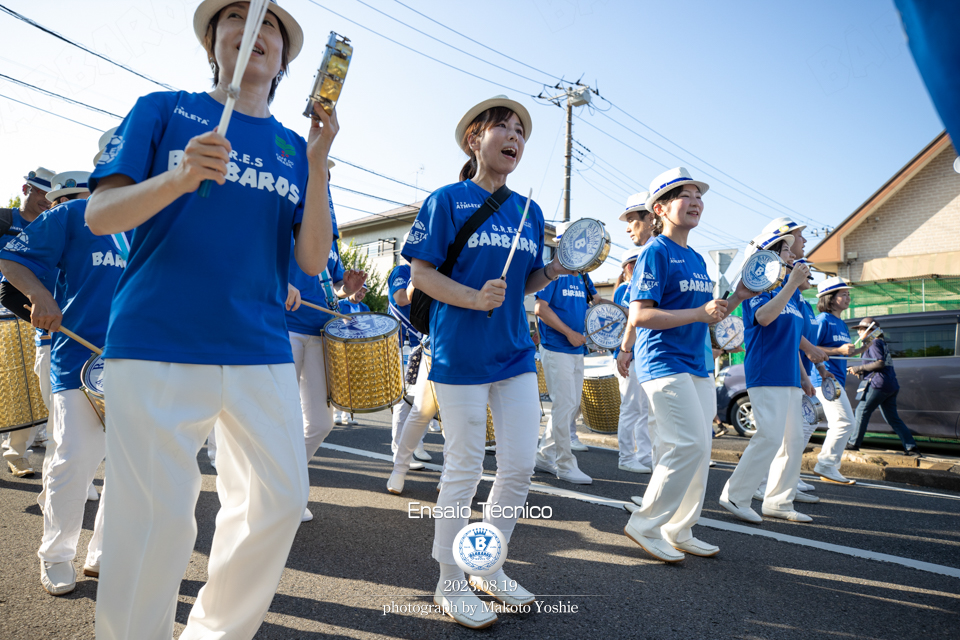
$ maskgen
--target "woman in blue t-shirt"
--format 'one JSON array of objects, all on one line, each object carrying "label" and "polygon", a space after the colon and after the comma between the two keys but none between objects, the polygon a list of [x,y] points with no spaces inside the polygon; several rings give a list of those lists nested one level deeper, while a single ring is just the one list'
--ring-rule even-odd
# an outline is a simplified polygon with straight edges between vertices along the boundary
[{"label": "woman in blue t-shirt", "polygon": [[[762,509],[763,515],[798,522],[809,522],[811,518],[794,510],[793,503],[800,474],[804,438],[801,413],[801,394],[815,395],[809,378],[800,363],[799,352],[806,320],[802,311],[799,287],[811,275],[805,262],[794,265],[786,282],[772,291],[761,293],[744,306],[745,345],[746,355],[744,366],[747,386],[757,426],[757,430],[721,494],[720,504],[738,518],[751,523],[759,523],[763,520],[751,507],[751,501],[769,470],[769,477]],[[789,265],[795,261],[791,248],[797,240],[792,234],[785,234],[760,247],[777,253]]]},{"label": "woman in blue t-shirt", "polygon": [[707,479],[712,433],[711,423],[716,411],[715,389],[707,374],[704,350],[708,325],[722,319],[750,294],[741,284],[730,300],[713,300],[713,286],[703,258],[688,245],[689,234],[699,224],[704,208],[702,197],[709,185],[692,179],[682,166],[660,175],[652,181],[646,209],[655,215],[655,238],[644,245],[631,280],[629,326],[636,328],[636,340],[625,331],[619,365],[627,367],[632,346],[637,376],[656,419],[651,425],[651,437],[657,449],[655,467],[641,504],[625,526],[625,534],[653,557],[668,562],[682,561],[686,555],[711,556],[719,552],[717,547],[694,538],[691,531],[701,512]]},{"label": "woman in blue t-shirt", "polygon": [[[524,296],[538,291],[567,271],[555,261],[545,266],[542,261],[544,220],[539,206],[532,202],[505,280],[499,279],[520,223],[526,199],[514,193],[473,234],[462,250],[449,277],[437,271],[459,231],[484,202],[504,184],[521,159],[532,125],[527,109],[502,95],[473,106],[459,122],[455,137],[458,145],[470,158],[461,172],[461,182],[440,188],[425,200],[403,249],[403,256],[411,263],[414,286],[434,299],[429,317],[433,359],[430,375],[443,416],[445,439],[442,487],[436,508],[453,508],[471,503],[483,470],[487,404],[492,410],[497,446],[497,473],[484,514],[484,522],[498,527],[508,543],[516,522],[515,509],[524,505],[534,467],[540,418],[534,351],[523,302]],[[433,556],[440,564],[440,578],[435,591],[435,603],[462,625],[482,629],[498,619],[466,585],[465,573],[455,563],[453,547],[455,535],[468,523],[466,518],[436,518]],[[470,583],[510,606],[533,603],[534,596],[500,571],[486,577],[470,576]]]},{"label": "woman in blue t-shirt", "polygon": [[[210,555],[208,582],[200,592],[181,638],[254,636],[274,595],[309,493],[299,392],[285,320],[291,233],[297,236],[293,253],[304,272],[313,277],[323,271],[333,238],[327,187],[327,158],[338,128],[337,119],[317,107],[307,140],[282,125],[270,114],[269,103],[289,64],[303,47],[303,30],[286,10],[271,2],[245,73],[226,138],[215,130],[227,98],[246,22],[248,3],[206,0],[196,8],[193,25],[214,72],[215,87],[209,93],[161,92],[141,97],[119,127],[93,172],[86,221],[99,236],[134,229],[128,262],[114,295],[105,351],[107,489],[110,494],[96,612],[97,638],[171,638],[177,592],[193,548],[196,529],[194,512],[202,481],[195,456],[216,422],[219,438],[217,486],[221,507]],[[205,179],[216,183],[205,198],[196,193]],[[190,313],[170,313],[171,299]]]}]

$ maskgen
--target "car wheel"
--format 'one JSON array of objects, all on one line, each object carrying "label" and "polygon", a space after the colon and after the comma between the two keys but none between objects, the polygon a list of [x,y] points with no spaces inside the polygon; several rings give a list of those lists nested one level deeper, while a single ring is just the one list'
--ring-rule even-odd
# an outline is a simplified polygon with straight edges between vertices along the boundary
[{"label": "car wheel", "polygon": [[751,403],[748,394],[738,397],[731,408],[731,418],[730,422],[734,427],[738,434],[742,436],[751,437],[756,433],[756,427]]}]

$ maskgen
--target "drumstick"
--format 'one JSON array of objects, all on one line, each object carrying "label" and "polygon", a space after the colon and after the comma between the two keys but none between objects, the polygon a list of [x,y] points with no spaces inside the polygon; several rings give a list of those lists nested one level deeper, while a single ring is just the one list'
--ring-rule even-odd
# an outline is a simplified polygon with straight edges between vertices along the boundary
[{"label": "drumstick", "polygon": [[[57,331],[61,332],[68,337],[76,341],[89,349],[98,355],[102,355],[102,350],[86,340],[82,338],[65,327],[61,325],[61,326]],[[25,309],[32,310],[32,307],[28,305],[24,305]]]},{"label": "drumstick", "polygon": [[585,337],[590,337],[595,334],[606,329],[617,325],[623,322],[622,320],[617,320],[619,321],[612,322],[606,325],[604,325],[585,335]]},{"label": "drumstick", "polygon": [[[865,332],[865,335],[870,335],[870,330],[875,326],[875,322],[874,320],[867,328]],[[859,342],[861,342],[863,338],[859,336],[858,335],[858,339],[855,341],[854,346],[857,347]]]},{"label": "drumstick", "polygon": [[350,319],[350,316],[342,314],[318,305],[308,302],[302,299],[300,304],[329,314],[343,319]]},{"label": "drumstick", "polygon": [[[532,187],[529,192],[527,200],[520,223],[507,259],[500,279],[505,281],[507,273],[518,244],[528,212],[532,196]],[[492,317],[493,309],[488,312],[487,318]]]},{"label": "drumstick", "polygon": [[724,351],[728,345],[729,345],[739,337],[742,336],[742,332],[740,332],[731,337],[728,341],[721,346],[721,350]]},{"label": "drumstick", "polygon": [[[217,130],[219,134],[225,137],[235,104],[240,92],[241,82],[266,14],[269,0],[250,0],[241,43],[232,80],[226,91],[228,95]],[[203,180],[199,190],[200,197],[207,198],[214,182],[210,180]]]}]

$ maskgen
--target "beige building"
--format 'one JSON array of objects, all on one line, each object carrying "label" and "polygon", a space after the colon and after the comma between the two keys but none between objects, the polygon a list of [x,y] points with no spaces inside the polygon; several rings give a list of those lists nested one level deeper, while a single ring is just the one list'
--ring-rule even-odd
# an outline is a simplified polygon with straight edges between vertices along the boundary
[{"label": "beige building", "polygon": [[957,153],[945,131],[935,139],[827,236],[808,256],[820,270],[838,275],[855,282],[870,282],[960,275],[960,174],[954,169]]}]

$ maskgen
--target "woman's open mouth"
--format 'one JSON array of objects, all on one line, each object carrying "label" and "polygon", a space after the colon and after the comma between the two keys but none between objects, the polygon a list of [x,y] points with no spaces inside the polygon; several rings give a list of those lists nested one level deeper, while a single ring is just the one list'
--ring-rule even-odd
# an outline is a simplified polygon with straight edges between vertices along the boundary
[{"label": "woman's open mouth", "polygon": [[508,147],[501,150],[502,154],[510,158],[515,160],[517,157],[517,149]]}]

